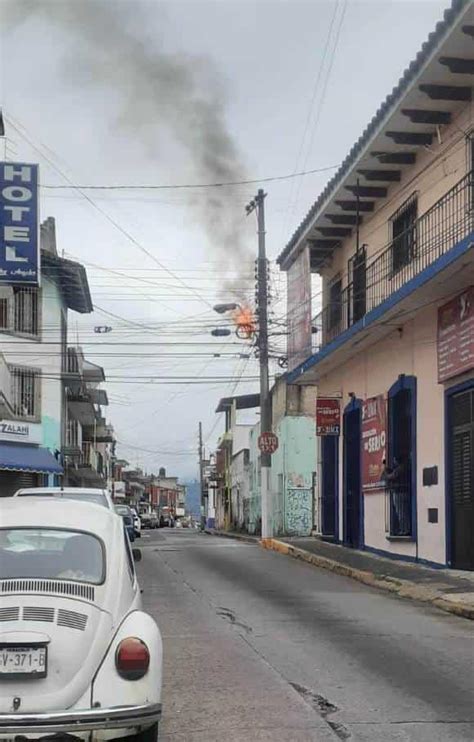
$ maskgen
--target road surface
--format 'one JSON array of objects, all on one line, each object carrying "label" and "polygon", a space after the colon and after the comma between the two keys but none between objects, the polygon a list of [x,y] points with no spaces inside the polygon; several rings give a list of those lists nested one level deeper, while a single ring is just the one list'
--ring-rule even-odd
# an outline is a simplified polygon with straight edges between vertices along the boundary
[{"label": "road surface", "polygon": [[156,617],[163,634],[165,653],[164,684],[164,718],[159,739],[163,742],[238,742],[242,741],[335,742],[471,742],[474,738],[474,630],[471,622],[367,587],[353,581],[253,545],[182,529],[145,532],[140,543],[144,559],[138,566],[146,609]]}]

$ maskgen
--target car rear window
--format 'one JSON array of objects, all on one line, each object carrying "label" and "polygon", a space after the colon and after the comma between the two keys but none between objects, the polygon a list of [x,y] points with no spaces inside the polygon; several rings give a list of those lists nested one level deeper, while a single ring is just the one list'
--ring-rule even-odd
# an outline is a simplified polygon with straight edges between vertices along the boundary
[{"label": "car rear window", "polygon": [[82,501],[98,504],[106,508],[109,508],[109,504],[105,495],[98,493],[72,493],[68,492],[60,493],[61,492],[54,493],[38,490],[39,491],[31,492],[19,493],[19,497],[63,497],[69,500]]},{"label": "car rear window", "polygon": [[0,579],[35,578],[60,579],[99,584],[103,582],[105,573],[104,551],[101,541],[93,535],[76,531],[53,529],[18,528],[12,529],[2,528],[0,532]]}]

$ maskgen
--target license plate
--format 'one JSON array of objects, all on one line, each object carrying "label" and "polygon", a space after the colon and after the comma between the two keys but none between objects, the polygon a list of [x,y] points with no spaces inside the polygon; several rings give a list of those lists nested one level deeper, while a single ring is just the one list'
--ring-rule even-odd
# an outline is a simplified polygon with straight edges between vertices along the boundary
[{"label": "license plate", "polygon": [[0,647],[0,676],[13,676],[17,677],[23,675],[39,677],[45,677],[47,669],[47,647]]}]

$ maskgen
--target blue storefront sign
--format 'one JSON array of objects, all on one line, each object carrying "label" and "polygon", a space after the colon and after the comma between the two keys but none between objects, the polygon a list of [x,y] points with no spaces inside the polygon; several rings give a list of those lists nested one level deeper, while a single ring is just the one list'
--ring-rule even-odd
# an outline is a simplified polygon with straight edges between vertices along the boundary
[{"label": "blue storefront sign", "polygon": [[21,163],[0,162],[0,284],[21,284],[38,285],[40,277],[39,244],[38,165]]}]

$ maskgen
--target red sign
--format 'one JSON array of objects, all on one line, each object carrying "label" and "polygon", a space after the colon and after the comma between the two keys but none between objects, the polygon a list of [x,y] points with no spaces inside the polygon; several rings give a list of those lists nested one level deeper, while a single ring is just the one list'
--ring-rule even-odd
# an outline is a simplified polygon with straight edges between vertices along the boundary
[{"label": "red sign", "polygon": [[339,399],[318,397],[316,403],[316,432],[317,436],[340,435],[340,403]]},{"label": "red sign", "polygon": [[262,453],[273,454],[278,448],[279,442],[278,438],[274,433],[270,432],[263,432],[258,439],[258,447]]},{"label": "red sign", "polygon": [[438,381],[442,382],[474,368],[474,285],[438,309],[438,334],[437,338],[438,358]]},{"label": "red sign", "polygon": [[367,494],[384,489],[384,484],[382,477],[386,455],[386,403],[383,394],[363,401],[362,410],[362,491]]}]

